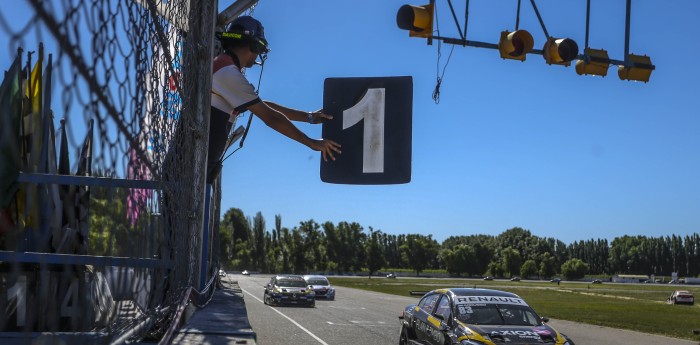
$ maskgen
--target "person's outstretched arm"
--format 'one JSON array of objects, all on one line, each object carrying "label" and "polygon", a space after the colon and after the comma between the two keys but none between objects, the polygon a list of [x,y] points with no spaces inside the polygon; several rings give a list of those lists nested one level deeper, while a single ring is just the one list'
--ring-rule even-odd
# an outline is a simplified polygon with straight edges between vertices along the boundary
[{"label": "person's outstretched arm", "polygon": [[[268,102],[259,102],[250,106],[248,109],[262,120],[268,126],[282,134],[316,151],[321,151],[324,161],[327,161],[328,159],[335,160],[334,154],[341,154],[341,145],[329,139],[312,139],[302,132],[295,126],[291,123],[290,119],[281,112],[268,105]],[[303,117],[307,116],[305,112],[295,111],[301,113]],[[300,114],[288,115],[289,116],[295,116]],[[294,109],[284,108],[290,110]],[[278,105],[276,107],[282,107]]]},{"label": "person's outstretched arm", "polygon": [[[282,105],[269,101],[262,101],[270,107],[275,110],[285,115],[289,120],[296,121],[305,122],[309,122],[308,116],[308,112],[303,111],[286,107]],[[322,110],[312,111],[312,119],[311,123],[316,124],[322,123],[326,120],[332,119],[333,117],[322,112]]]}]

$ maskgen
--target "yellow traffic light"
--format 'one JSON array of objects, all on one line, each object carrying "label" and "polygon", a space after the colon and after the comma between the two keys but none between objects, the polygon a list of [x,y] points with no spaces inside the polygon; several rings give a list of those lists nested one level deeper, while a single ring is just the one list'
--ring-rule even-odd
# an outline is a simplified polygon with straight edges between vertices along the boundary
[{"label": "yellow traffic light", "polygon": [[629,54],[628,57],[628,61],[632,63],[632,66],[624,66],[620,65],[618,68],[618,75],[621,80],[638,81],[648,82],[651,74],[654,67],[651,62],[650,57],[644,55],[644,56]]},{"label": "yellow traffic light", "polygon": [[406,5],[401,6],[397,14],[397,23],[398,27],[405,30],[409,30],[409,37],[423,37],[427,38],[432,37],[433,31],[433,18],[434,4],[428,4],[420,6]]},{"label": "yellow traffic light", "polygon": [[547,64],[555,64],[569,66],[572,60],[574,60],[578,55],[578,45],[574,40],[567,38],[559,38],[549,37],[546,42],[543,48],[543,56]]},{"label": "yellow traffic light", "polygon": [[606,77],[609,66],[609,58],[607,50],[586,48],[584,52],[584,60],[577,61],[575,66],[577,74],[582,75],[596,75]]},{"label": "yellow traffic light", "polygon": [[513,32],[502,31],[498,46],[501,58],[506,59],[511,59],[523,61],[526,59],[526,54],[531,51],[534,45],[534,41],[532,35],[528,32],[524,30],[517,30]]}]

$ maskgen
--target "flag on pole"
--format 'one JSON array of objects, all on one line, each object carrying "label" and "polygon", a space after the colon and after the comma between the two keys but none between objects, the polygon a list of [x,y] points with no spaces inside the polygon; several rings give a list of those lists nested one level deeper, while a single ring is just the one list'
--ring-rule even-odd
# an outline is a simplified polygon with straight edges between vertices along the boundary
[{"label": "flag on pole", "polygon": [[[77,225],[79,245],[77,254],[87,254],[89,235],[89,217],[90,187],[82,185],[76,187],[76,207]],[[90,119],[86,135],[81,149],[78,163],[77,176],[92,176],[93,139],[93,134],[94,120]]]},{"label": "flag on pole", "polygon": [[[47,64],[43,76],[43,90],[41,132],[41,145],[39,165],[37,172],[42,173],[56,173],[56,154],[53,121],[53,116],[51,110],[51,88],[52,66],[52,54],[49,54]],[[52,232],[56,230],[57,222],[57,217],[61,216],[57,211],[56,199],[59,199],[58,192],[58,186],[54,184],[38,184],[38,198],[40,213],[40,223],[35,235],[36,240],[34,250],[41,252],[48,252],[50,245],[50,240]]]},{"label": "flag on pole", "polygon": [[6,73],[0,88],[0,211],[0,236],[15,226],[10,209],[10,205],[18,189],[17,177],[21,168],[20,147],[21,95],[20,91],[21,53],[18,52],[17,56],[10,68]]},{"label": "flag on pole", "polygon": [[[22,171],[33,173],[39,171],[42,135],[41,134],[41,114],[42,77],[43,55],[43,44],[40,44],[37,61],[33,68],[26,87],[27,106],[23,111],[23,127],[24,131],[23,136],[26,149],[25,154],[25,165]],[[24,220],[24,226],[36,230],[38,226],[39,214],[38,187],[33,183],[29,183],[22,186],[20,201],[20,208],[21,216]]]},{"label": "flag on pole", "polygon": [[[75,198],[75,187],[64,185],[59,185],[58,190],[61,202],[61,208],[62,216],[60,217],[59,230],[53,234],[52,242],[52,246],[55,252],[66,254],[75,252],[74,248],[76,229]],[[58,166],[58,175],[71,175],[70,168],[70,164],[69,151],[66,132],[66,120],[61,118],[59,131],[61,137],[60,142]]]}]

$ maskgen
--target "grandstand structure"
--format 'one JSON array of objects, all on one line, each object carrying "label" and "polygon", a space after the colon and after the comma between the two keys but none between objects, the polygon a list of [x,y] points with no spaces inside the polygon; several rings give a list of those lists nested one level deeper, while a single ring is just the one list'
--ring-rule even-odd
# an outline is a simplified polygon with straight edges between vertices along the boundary
[{"label": "grandstand structure", "polygon": [[251,12],[258,0],[236,0],[220,14],[218,0],[71,0],[57,1],[25,0],[0,7],[0,43],[4,48],[2,84],[0,91],[0,291],[0,340],[2,344],[57,337],[68,343],[119,343],[154,340],[168,343],[163,337],[179,324],[177,309],[189,301],[199,306],[207,304],[213,294],[219,266],[217,252],[218,230],[221,183],[205,184],[207,154],[212,60],[216,49],[213,34],[242,13]]}]

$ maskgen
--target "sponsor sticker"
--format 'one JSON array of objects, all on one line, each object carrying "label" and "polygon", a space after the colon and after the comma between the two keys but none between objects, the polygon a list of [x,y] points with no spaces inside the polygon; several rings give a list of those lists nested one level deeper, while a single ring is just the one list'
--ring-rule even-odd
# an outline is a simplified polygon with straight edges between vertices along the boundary
[{"label": "sponsor sticker", "polygon": [[537,327],[539,328],[534,328],[533,331],[540,335],[544,336],[548,336],[551,335],[551,331],[545,328],[541,328]]},{"label": "sponsor sticker", "polygon": [[506,337],[517,337],[521,339],[541,339],[541,335],[536,332],[532,331],[510,330],[505,330],[503,331],[493,331],[491,332],[491,336],[498,335]]},{"label": "sponsor sticker", "polygon": [[514,297],[488,296],[458,296],[455,303],[457,305],[469,305],[473,306],[477,305],[494,304],[499,304],[520,305],[527,306],[527,303],[523,299]]}]

